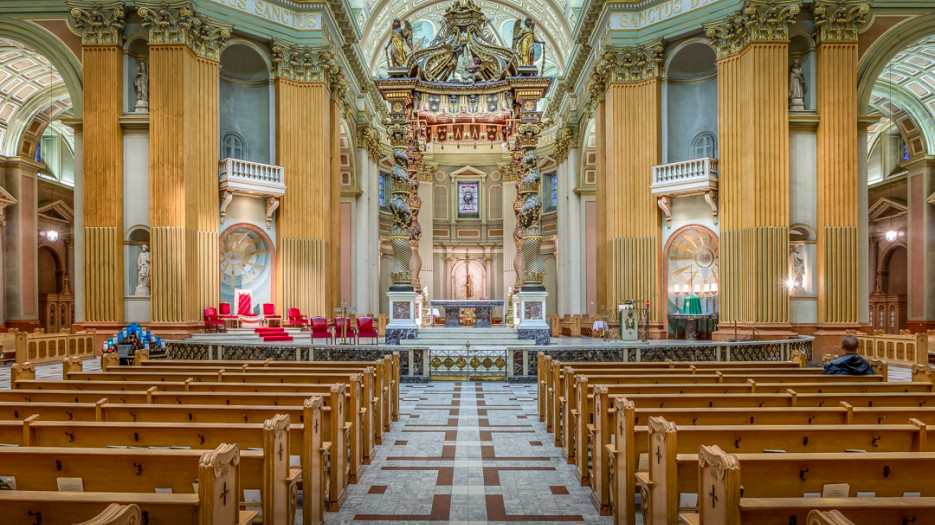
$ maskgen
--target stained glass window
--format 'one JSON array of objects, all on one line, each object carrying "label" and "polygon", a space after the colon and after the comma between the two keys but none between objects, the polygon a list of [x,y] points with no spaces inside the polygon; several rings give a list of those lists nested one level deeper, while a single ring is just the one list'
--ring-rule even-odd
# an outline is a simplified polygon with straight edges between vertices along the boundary
[{"label": "stained glass window", "polygon": [[382,207],[386,205],[385,194],[385,176],[381,174],[378,178],[378,182],[379,188],[378,192],[379,196],[379,205]]},{"label": "stained glass window", "polygon": [[459,213],[464,214],[478,214],[478,183],[460,183],[458,187],[459,207]]},{"label": "stained glass window", "polygon": [[558,199],[557,194],[557,176],[551,176],[551,203],[553,208],[557,206]]}]

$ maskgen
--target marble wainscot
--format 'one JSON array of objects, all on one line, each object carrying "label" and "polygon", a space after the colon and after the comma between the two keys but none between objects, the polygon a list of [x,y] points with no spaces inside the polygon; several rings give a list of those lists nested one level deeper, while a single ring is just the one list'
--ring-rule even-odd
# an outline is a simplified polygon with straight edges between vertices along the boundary
[{"label": "marble wainscot", "polygon": [[491,327],[491,308],[496,307],[504,307],[506,301],[500,300],[432,300],[430,303],[430,308],[441,307],[445,309],[445,327],[456,327],[460,326],[460,309],[475,309],[475,327]]}]

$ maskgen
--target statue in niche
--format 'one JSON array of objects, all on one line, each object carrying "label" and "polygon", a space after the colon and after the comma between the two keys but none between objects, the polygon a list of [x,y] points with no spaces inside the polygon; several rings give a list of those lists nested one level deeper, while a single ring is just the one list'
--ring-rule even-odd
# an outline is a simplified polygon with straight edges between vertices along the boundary
[{"label": "statue in niche", "polygon": [[789,110],[805,110],[805,106],[804,97],[807,89],[802,66],[799,59],[795,58],[790,68],[789,77]]},{"label": "statue in niche", "polygon": [[136,112],[148,112],[149,81],[148,60],[140,60],[138,63],[138,70],[135,76],[134,83],[134,88],[137,101],[135,107]]},{"label": "statue in niche", "polygon": [[800,295],[805,293],[804,283],[805,273],[805,252],[803,244],[794,244],[790,246],[792,265],[792,293],[796,295]]},{"label": "statue in niche", "polygon": [[151,255],[148,245],[143,244],[137,262],[137,284],[135,292],[136,296],[150,296]]},{"label": "statue in niche", "polygon": [[398,18],[393,20],[390,42],[386,46],[390,67],[397,68],[405,67],[408,60],[413,50],[413,32],[411,23],[407,20],[402,22]]},{"label": "statue in niche", "polygon": [[522,22],[518,19],[514,22],[513,33],[513,51],[518,59],[519,65],[524,66],[531,66],[535,64],[535,24],[531,17],[527,17]]}]

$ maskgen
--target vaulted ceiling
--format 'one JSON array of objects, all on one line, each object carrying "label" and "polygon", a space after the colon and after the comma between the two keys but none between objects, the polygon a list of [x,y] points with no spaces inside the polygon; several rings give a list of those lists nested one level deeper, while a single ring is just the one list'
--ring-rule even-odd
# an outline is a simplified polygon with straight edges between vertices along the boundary
[{"label": "vaulted ceiling", "polygon": [[[537,38],[545,42],[545,75],[557,75],[563,71],[573,43],[572,33],[576,20],[576,10],[570,0],[477,0],[477,4],[490,21],[492,31],[505,47],[510,47],[513,21],[530,16],[536,24]],[[409,20],[415,27],[416,33],[415,44],[419,46],[419,35],[433,35],[442,24],[444,11],[453,4],[451,0],[362,0],[357,22],[362,32],[361,47],[371,73],[380,76],[385,76],[386,57],[383,51],[388,41],[393,19]],[[430,37],[423,43],[428,44]]]}]

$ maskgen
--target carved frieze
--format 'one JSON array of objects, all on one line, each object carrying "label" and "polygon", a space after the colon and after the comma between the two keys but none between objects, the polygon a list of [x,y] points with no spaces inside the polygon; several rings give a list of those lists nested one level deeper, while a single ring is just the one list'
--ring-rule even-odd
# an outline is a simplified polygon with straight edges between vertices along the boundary
[{"label": "carved frieze", "polygon": [[69,9],[69,25],[80,34],[84,45],[122,45],[126,14],[123,2],[68,2]]},{"label": "carved frieze", "polygon": [[138,14],[142,20],[143,27],[149,31],[149,44],[186,44],[199,56],[215,60],[220,59],[220,53],[231,35],[232,26],[214,21],[195,12],[190,2],[157,2],[149,3],[139,2]]},{"label": "carved frieze", "polygon": [[869,3],[861,1],[834,1],[818,0],[813,7],[813,17],[817,31],[815,36],[818,42],[856,42],[858,31],[868,23],[870,19],[869,13],[870,9]]}]

